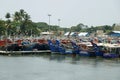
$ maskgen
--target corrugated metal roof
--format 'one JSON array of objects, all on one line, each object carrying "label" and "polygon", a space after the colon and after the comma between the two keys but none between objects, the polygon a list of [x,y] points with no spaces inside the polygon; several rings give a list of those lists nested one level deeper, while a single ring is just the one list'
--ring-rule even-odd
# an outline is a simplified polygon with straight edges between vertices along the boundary
[{"label": "corrugated metal roof", "polygon": [[77,35],[79,36],[85,36],[89,33],[87,32],[82,32]]},{"label": "corrugated metal roof", "polygon": [[71,36],[76,32],[70,32],[72,33],[69,32],[67,32],[64,34],[65,36],[69,35],[69,33],[70,33],[70,36]]},{"label": "corrugated metal roof", "polygon": [[45,35],[52,34],[54,33],[50,32],[41,32],[41,34]]},{"label": "corrugated metal roof", "polygon": [[69,33],[70,32],[67,32],[63,35],[67,36]]},{"label": "corrugated metal roof", "polygon": [[111,31],[115,33],[120,33],[120,31]]}]

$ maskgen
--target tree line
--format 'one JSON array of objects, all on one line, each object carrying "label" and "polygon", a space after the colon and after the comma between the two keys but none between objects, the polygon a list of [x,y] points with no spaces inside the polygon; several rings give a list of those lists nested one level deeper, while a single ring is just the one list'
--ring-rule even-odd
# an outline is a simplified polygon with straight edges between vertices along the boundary
[{"label": "tree line", "polygon": [[55,35],[60,35],[61,30],[63,32],[73,31],[71,32],[90,32],[88,33],[96,32],[98,30],[102,30],[106,33],[108,33],[112,31],[113,30],[120,30],[120,26],[118,24],[117,27],[114,23],[112,26],[108,25],[98,26],[94,26],[88,27],[88,26],[81,23],[75,26],[71,26],[71,28],[61,28],[60,26],[56,25],[50,25],[50,28],[49,25],[47,23],[43,22],[34,22],[32,21],[30,16],[27,12],[22,9],[19,9],[21,10],[15,12],[14,14],[6,13],[5,17],[6,19],[7,20],[2,20],[1,18],[0,23],[0,36],[3,35],[24,35],[28,36],[33,35],[40,35],[40,32],[47,31],[49,30],[49,27],[51,31],[55,33]]}]

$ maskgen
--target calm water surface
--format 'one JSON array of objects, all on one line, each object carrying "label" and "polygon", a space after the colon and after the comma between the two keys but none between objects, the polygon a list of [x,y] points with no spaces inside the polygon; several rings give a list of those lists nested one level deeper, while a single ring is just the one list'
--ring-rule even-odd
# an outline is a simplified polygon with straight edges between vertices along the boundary
[{"label": "calm water surface", "polygon": [[98,58],[97,59],[93,58],[86,58],[80,57],[78,56],[73,58],[72,56],[56,55],[41,55],[37,56],[0,56],[0,80],[120,80],[120,60],[118,59],[111,60],[106,59],[102,59]]}]

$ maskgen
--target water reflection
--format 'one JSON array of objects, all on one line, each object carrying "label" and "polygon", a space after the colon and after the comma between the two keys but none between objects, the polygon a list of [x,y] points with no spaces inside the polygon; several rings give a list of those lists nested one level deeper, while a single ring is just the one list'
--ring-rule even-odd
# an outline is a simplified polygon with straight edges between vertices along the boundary
[{"label": "water reflection", "polygon": [[76,55],[78,56],[68,55],[62,55],[56,54],[53,54],[49,55],[43,55],[39,57],[43,57],[49,59],[51,61],[55,61],[60,62],[73,64],[78,65],[82,64],[87,65],[92,65],[93,67],[97,67],[99,65],[100,66],[102,64],[106,64],[104,65],[111,64],[120,64],[120,59],[119,58],[113,59],[106,59],[98,57],[97,58],[93,57],[83,57]]},{"label": "water reflection", "polygon": [[39,55],[15,56],[0,56],[0,80],[97,80],[119,80],[120,78],[119,73],[120,75],[120,59],[112,59],[94,58],[84,57],[69,55],[48,54],[41,54]]},{"label": "water reflection", "polygon": [[65,60],[65,56],[63,55],[57,55],[51,54],[53,55],[50,55],[49,59],[52,60],[58,60],[56,61],[60,62],[64,60]]}]

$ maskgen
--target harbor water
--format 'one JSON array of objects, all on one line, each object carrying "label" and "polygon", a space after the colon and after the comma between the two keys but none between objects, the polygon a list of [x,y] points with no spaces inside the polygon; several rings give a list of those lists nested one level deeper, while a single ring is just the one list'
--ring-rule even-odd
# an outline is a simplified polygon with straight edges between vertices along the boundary
[{"label": "harbor water", "polygon": [[69,55],[70,56],[62,55],[49,54],[45,54],[41,55],[37,55],[21,56],[0,56],[0,80],[120,80],[120,60],[118,59],[108,59],[96,58],[92,58],[76,56],[77,57],[73,56]]}]

